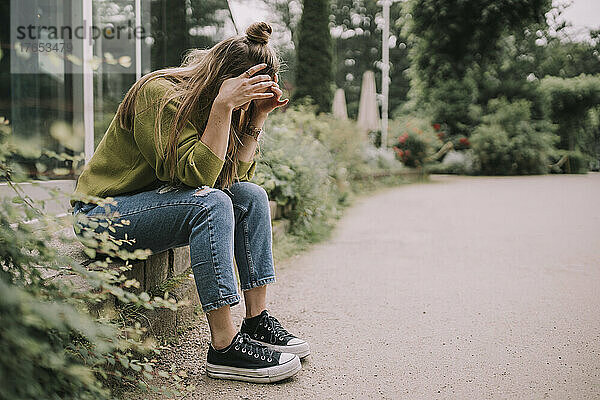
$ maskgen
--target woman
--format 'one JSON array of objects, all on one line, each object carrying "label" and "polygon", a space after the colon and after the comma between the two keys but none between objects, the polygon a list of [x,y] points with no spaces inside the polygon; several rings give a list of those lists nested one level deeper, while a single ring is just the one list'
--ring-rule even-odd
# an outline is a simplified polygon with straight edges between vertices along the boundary
[{"label": "woman", "polygon": [[[263,124],[271,111],[287,104],[277,83],[278,59],[268,42],[272,29],[267,23],[252,23],[245,35],[225,39],[208,50],[193,50],[180,67],[158,70],[143,77],[129,90],[95,153],[80,175],[75,192],[100,198],[113,197],[117,205],[109,205],[109,215],[97,204],[72,200],[73,214],[83,213],[88,217],[126,219],[131,223],[116,229],[115,238],[134,238],[136,242],[122,245],[128,250],[150,248],[154,253],[189,244],[192,268],[201,303],[209,323],[211,335],[206,368],[209,377],[258,382],[274,382],[292,376],[301,369],[300,358],[309,355],[309,344],[288,332],[266,309],[266,285],[275,281],[272,252],[270,212],[266,190],[251,181],[256,165],[254,157]],[[245,301],[246,316],[239,331],[233,325],[230,307],[240,302],[233,266],[234,256]]]}]

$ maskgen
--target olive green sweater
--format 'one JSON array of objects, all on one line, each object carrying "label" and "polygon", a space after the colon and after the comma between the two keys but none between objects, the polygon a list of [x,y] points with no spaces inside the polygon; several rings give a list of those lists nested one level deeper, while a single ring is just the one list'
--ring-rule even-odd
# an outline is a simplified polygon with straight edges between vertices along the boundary
[{"label": "olive green sweater", "polygon": [[[134,123],[132,131],[121,129],[116,115],[111,123],[90,161],[87,163],[77,181],[75,192],[88,195],[105,198],[127,193],[141,191],[161,181],[169,182],[167,163],[156,152],[154,132],[155,120],[161,98],[168,89],[169,82],[162,78],[149,81],[143,86],[136,99]],[[189,120],[180,132],[177,151],[178,163],[175,175],[180,182],[191,187],[206,185],[213,187],[224,165],[224,160],[220,159],[212,150],[199,139],[199,132]],[[165,149],[171,124],[177,109],[176,104],[171,102],[164,108],[161,120],[161,139]],[[246,162],[237,159],[238,176],[240,181],[252,180],[256,166],[256,161]],[[71,206],[76,202],[72,199]]]}]

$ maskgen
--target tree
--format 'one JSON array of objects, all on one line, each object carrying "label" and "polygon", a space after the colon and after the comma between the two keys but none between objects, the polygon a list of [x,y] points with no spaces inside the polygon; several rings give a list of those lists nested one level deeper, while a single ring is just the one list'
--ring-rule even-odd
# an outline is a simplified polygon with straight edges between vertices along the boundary
[{"label": "tree", "polygon": [[[377,84],[381,82],[382,29],[383,25],[381,5],[375,0],[332,0],[330,5],[329,26],[333,43],[333,75],[336,86],[345,90],[349,117],[356,118],[358,111],[362,75],[365,70],[374,70]],[[398,2],[392,4],[390,12],[390,86],[389,109],[393,110],[405,102],[410,84],[407,70],[410,65],[408,57],[408,44],[401,31],[402,11],[402,4]],[[298,27],[301,14],[301,7],[298,0],[265,0],[276,19],[276,24],[291,45],[280,50],[283,57],[289,54],[293,57],[288,61],[286,70],[282,71],[282,79],[293,85],[296,72],[295,51],[298,47]]]},{"label": "tree", "polygon": [[153,0],[151,4],[152,22],[152,31],[155,42],[152,48],[152,69],[179,66],[187,50],[191,48],[207,48],[211,47],[226,36],[224,29],[225,21],[231,18],[226,0]]},{"label": "tree", "polygon": [[445,123],[450,134],[455,135],[469,135],[474,125],[472,105],[478,97],[477,83],[471,75],[474,68],[485,70],[486,64],[493,61],[498,53],[498,43],[503,34],[510,30],[520,29],[525,25],[532,22],[543,22],[545,13],[551,8],[551,0],[410,0],[407,10],[410,16],[407,28],[414,43],[412,54],[412,66],[415,78],[411,84],[414,97],[423,105],[427,106],[436,122]]},{"label": "tree", "polygon": [[318,107],[318,112],[330,112],[333,95],[332,84],[333,80],[332,65],[332,43],[328,23],[329,15],[328,10],[329,0],[305,0],[303,11],[299,26],[296,75],[296,86],[293,97],[295,101],[307,97],[312,98]]},{"label": "tree", "polygon": [[569,150],[579,150],[597,157],[594,150],[590,144],[597,143],[597,139],[589,136],[595,134],[585,127],[588,122],[587,115],[591,109],[598,108],[600,104],[600,77],[581,74],[580,76],[572,78],[547,77],[542,80],[541,87],[549,102],[553,121],[559,125],[558,132],[561,138],[559,148]]}]

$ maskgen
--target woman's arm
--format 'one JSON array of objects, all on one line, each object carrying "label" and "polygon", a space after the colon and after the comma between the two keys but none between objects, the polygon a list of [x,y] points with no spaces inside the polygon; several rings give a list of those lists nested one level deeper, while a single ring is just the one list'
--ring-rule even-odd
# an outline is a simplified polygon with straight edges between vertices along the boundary
[{"label": "woman's arm", "polygon": [[[241,135],[241,139],[242,145],[238,151],[237,156],[240,161],[247,162],[252,162],[255,154],[258,142],[252,136],[248,135]],[[255,114],[250,123],[253,126],[262,129],[267,118],[267,114]]]},{"label": "woman's arm", "polygon": [[209,147],[223,160],[225,160],[228,144],[232,113],[233,109],[239,107],[252,100],[264,99],[268,99],[276,95],[272,92],[264,92],[264,90],[269,88],[277,83],[271,81],[270,75],[258,75],[253,77],[251,76],[267,66],[263,63],[252,67],[241,75],[235,78],[226,79],[219,89],[219,93],[213,102],[207,123],[204,131],[201,136],[201,141]]},{"label": "woman's arm", "polygon": [[[286,105],[289,101],[289,99],[281,100],[282,92],[278,85],[278,75],[275,73],[274,84],[269,89],[275,96],[270,98],[253,100],[256,107],[250,124],[253,126],[262,129],[267,118],[270,112],[279,107]],[[241,139],[243,145],[238,151],[237,159],[244,162],[252,162],[254,158],[255,153],[258,142],[250,136],[242,134]]]},{"label": "woman's arm", "polygon": [[231,123],[232,109],[226,105],[216,100],[215,100],[210,111],[208,120],[204,131],[200,139],[202,142],[212,149],[215,154],[219,156],[220,159],[224,161],[228,144],[229,132]]}]

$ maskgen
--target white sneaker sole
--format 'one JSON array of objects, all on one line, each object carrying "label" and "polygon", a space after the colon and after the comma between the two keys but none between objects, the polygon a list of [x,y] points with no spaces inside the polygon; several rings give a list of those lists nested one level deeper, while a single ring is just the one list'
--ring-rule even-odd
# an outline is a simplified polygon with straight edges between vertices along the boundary
[{"label": "white sneaker sole", "polygon": [[241,368],[218,365],[207,363],[206,368],[207,376],[217,379],[224,379],[237,380],[256,383],[270,383],[279,381],[290,377],[298,373],[301,369],[300,359],[296,356],[289,361],[283,364],[271,367],[256,369]]},{"label": "white sneaker sole", "polygon": [[310,349],[308,343],[306,342],[295,345],[285,346],[280,346],[261,341],[253,338],[253,340],[258,342],[264,345],[273,350],[283,353],[289,353],[297,355],[301,359],[309,355],[310,353]]}]

